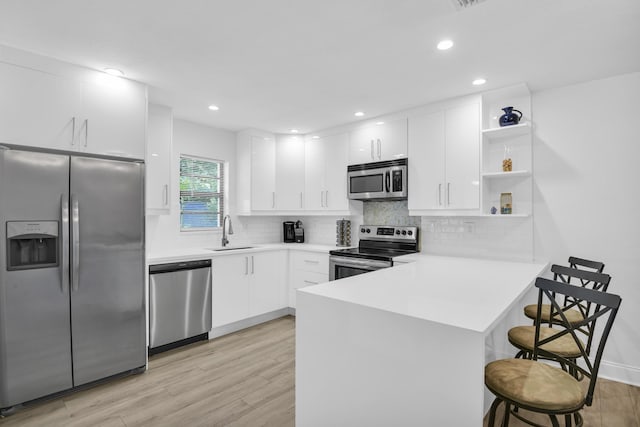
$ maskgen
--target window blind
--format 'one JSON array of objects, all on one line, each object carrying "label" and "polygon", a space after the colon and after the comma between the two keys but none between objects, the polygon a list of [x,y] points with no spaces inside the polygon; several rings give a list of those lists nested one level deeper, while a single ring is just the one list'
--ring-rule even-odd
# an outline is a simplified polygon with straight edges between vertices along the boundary
[{"label": "window blind", "polygon": [[180,155],[180,214],[181,230],[197,230],[217,228],[221,226],[221,221],[224,210],[224,162],[222,161],[185,155]]}]

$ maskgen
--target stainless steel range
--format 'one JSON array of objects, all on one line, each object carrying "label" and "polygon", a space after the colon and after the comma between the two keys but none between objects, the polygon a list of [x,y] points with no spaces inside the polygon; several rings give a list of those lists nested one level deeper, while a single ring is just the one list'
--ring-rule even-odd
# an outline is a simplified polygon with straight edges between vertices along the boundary
[{"label": "stainless steel range", "polygon": [[330,268],[329,275],[331,280],[335,280],[393,266],[393,259],[399,256],[419,252],[419,227],[407,226],[382,226],[362,225],[359,230],[359,244],[357,248],[334,250],[330,251]]}]

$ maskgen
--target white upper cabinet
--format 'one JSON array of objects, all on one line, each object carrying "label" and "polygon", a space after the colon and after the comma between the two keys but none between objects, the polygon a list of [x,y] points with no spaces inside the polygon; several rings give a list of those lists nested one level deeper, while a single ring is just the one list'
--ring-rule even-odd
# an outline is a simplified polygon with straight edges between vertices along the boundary
[{"label": "white upper cabinet", "polygon": [[276,139],[276,169],[275,174],[276,178],[275,209],[279,211],[298,211],[304,209],[305,176],[305,145],[303,136],[287,135],[278,135]]},{"label": "white upper cabinet", "polygon": [[76,133],[81,123],[79,119],[82,101],[82,87],[73,80],[34,70],[0,62],[0,142],[46,148],[71,150],[74,146]]},{"label": "white upper cabinet", "polygon": [[275,210],[276,204],[276,143],[275,138],[269,137],[253,136],[251,139],[251,162],[250,166],[251,182],[250,196],[251,202],[251,210],[262,211],[271,211]]},{"label": "white upper cabinet", "polygon": [[391,121],[380,121],[375,124],[355,129],[349,133],[349,164],[356,164],[397,159],[407,157],[407,119],[400,119]]},{"label": "white upper cabinet", "polygon": [[340,133],[319,138],[307,138],[305,145],[305,206],[306,210],[325,211],[349,211],[349,201],[347,197],[347,185],[346,176],[348,160],[348,133]]},{"label": "white upper cabinet", "polygon": [[315,210],[319,210],[323,209],[325,204],[326,178],[326,145],[324,139],[307,137],[305,144],[305,205],[306,209]]},{"label": "white upper cabinet", "polygon": [[109,155],[144,159],[147,107],[146,88],[140,84],[124,79],[103,74],[96,74],[94,81],[83,83],[83,106],[82,123],[80,128],[79,145],[81,150],[97,154]]},{"label": "white upper cabinet", "polygon": [[446,110],[445,117],[446,150],[445,163],[447,189],[446,200],[448,209],[479,209],[480,205],[479,175],[480,161],[480,103],[474,103]]},{"label": "white upper cabinet", "polygon": [[237,133],[236,142],[237,151],[236,186],[237,191],[236,210],[239,215],[250,215],[254,213],[263,214],[271,214],[275,210],[276,194],[276,144],[275,135],[257,130],[249,129]]},{"label": "white upper cabinet", "polygon": [[146,112],[147,99],[145,86],[134,82],[97,72],[84,72],[86,79],[74,79],[0,62],[0,140],[9,143],[55,149],[84,151],[91,153],[143,159],[145,152]]},{"label": "white upper cabinet", "polygon": [[269,215],[282,214],[311,215],[350,215],[356,213],[361,213],[362,203],[348,200],[346,178],[349,145],[347,132],[314,138],[295,135],[275,135],[256,130],[245,130],[237,133],[237,214],[242,215]]},{"label": "white upper cabinet", "polygon": [[436,112],[410,117],[408,129],[409,141],[408,184],[409,188],[408,209],[439,209],[444,207],[442,187],[444,183],[445,169],[445,111],[437,111]]},{"label": "white upper cabinet", "polygon": [[146,208],[147,214],[166,215],[170,213],[172,158],[172,130],[173,118],[171,108],[150,103],[148,111],[148,133],[146,163]]},{"label": "white upper cabinet", "polygon": [[[415,214],[436,214],[442,210],[478,210],[480,206],[479,172],[480,156],[480,105],[479,100],[409,117],[409,153],[411,160],[409,164],[409,193],[408,208]],[[415,212],[433,210],[434,212]]]}]

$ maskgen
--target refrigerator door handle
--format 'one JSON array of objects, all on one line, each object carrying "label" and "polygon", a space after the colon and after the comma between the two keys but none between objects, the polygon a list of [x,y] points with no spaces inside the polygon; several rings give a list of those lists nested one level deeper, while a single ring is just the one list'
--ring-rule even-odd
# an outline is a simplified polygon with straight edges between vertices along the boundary
[{"label": "refrigerator door handle", "polygon": [[71,219],[72,225],[71,229],[72,249],[71,258],[72,256],[72,270],[71,274],[72,280],[72,290],[77,292],[79,285],[79,267],[80,263],[79,256],[79,245],[80,241],[79,236],[79,208],[78,201],[75,195],[71,195]]},{"label": "refrigerator door handle", "polygon": [[65,194],[61,194],[61,227],[62,231],[61,252],[61,292],[65,293],[65,288],[68,289],[69,283],[69,201]]}]

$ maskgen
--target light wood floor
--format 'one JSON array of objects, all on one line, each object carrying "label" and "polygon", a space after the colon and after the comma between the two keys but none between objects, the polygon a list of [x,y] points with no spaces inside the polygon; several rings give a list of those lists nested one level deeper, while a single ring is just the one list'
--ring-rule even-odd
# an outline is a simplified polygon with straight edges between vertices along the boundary
[{"label": "light wood floor", "polygon": [[[110,427],[153,426],[262,426],[285,427],[294,425],[294,372],[295,322],[293,317],[285,317],[224,337],[159,354],[150,359],[149,368],[144,374],[124,378],[48,401],[31,405],[0,421],[1,427],[18,426]],[[585,425],[596,427],[640,427],[640,389],[611,381],[600,380],[594,405],[584,411]],[[512,426],[524,425],[512,419]]]}]

